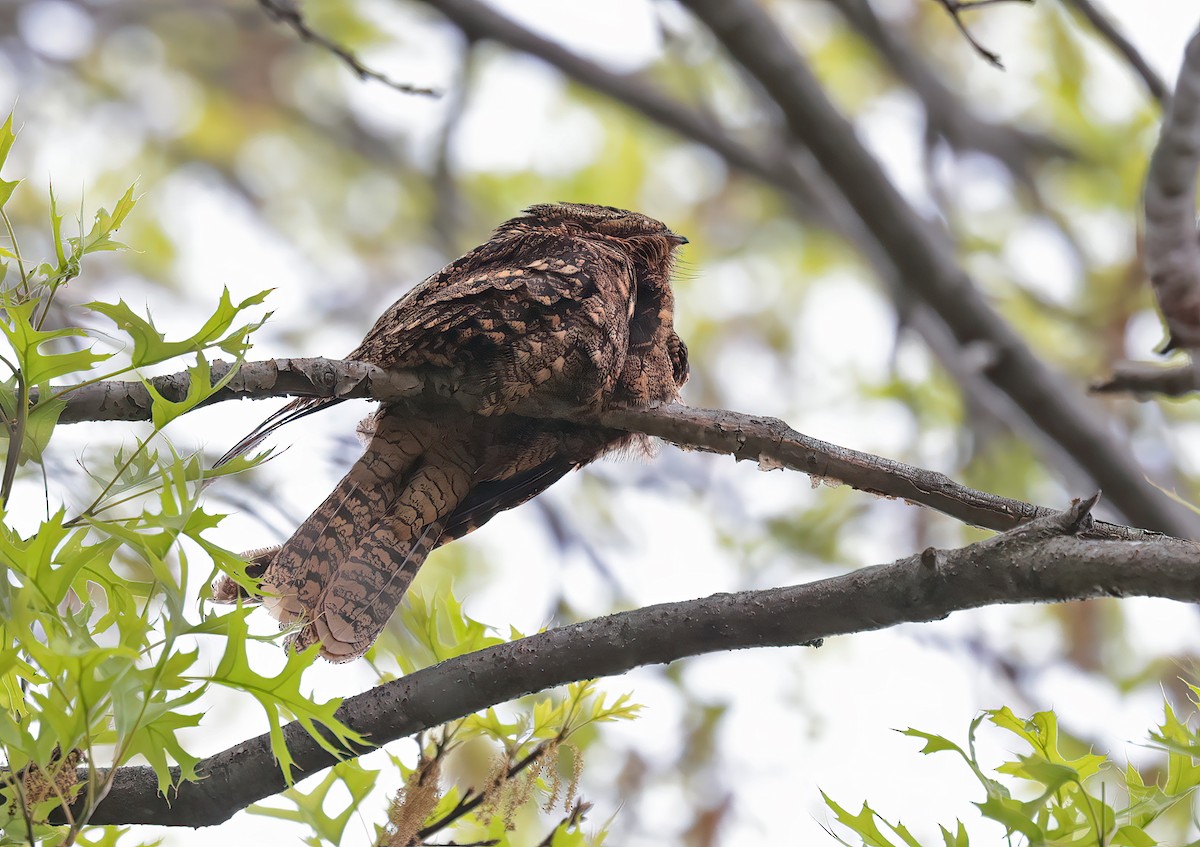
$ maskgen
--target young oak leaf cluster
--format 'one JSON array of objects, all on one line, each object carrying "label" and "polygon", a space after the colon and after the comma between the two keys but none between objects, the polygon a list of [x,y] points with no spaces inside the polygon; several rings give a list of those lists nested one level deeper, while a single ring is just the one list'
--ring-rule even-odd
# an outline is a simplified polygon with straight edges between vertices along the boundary
[{"label": "young oak leaf cluster", "polygon": [[[401,784],[388,805],[384,822],[376,825],[376,847],[398,847],[449,837],[453,843],[526,844],[528,834],[514,842],[514,832],[527,833],[547,826],[546,815],[559,807],[562,811],[549,819],[550,832],[539,843],[562,845],[603,844],[605,828],[589,833],[583,818],[591,806],[576,798],[583,754],[568,739],[597,722],[634,719],[639,709],[626,694],[609,701],[591,681],[569,685],[562,694],[545,693],[521,702],[519,712],[509,721],[492,708],[445,725],[422,736],[417,762],[411,766],[395,755],[388,756]],[[348,821],[357,812],[370,812],[371,792],[379,773],[354,761],[337,764],[310,792],[292,788],[278,795],[289,807],[256,805],[249,808],[252,813],[303,823],[314,832],[305,842],[314,846],[339,843]],[[329,793],[340,783],[350,792],[350,800],[332,804]]]},{"label": "young oak leaf cluster", "polygon": [[[241,361],[265,316],[245,320],[246,311],[262,303],[267,291],[234,303],[227,291],[196,333],[172,340],[123,302],[88,306],[116,324],[116,334],[78,326],[45,326],[55,295],[79,276],[87,255],[120,248],[113,236],[136,205],[132,188],[77,236],[63,237],[63,220],[51,195],[49,220],[55,258],[35,265],[24,260],[5,207],[19,181],[0,181],[0,221],[10,240],[0,251],[0,330],[8,348],[0,353],[1,437],[7,442],[0,488],[0,626],[0,843],[114,843],[120,829],[87,827],[90,814],[111,785],[113,770],[139,757],[151,765],[165,794],[180,780],[196,779],[199,756],[187,734],[202,721],[204,695],[214,686],[237,690],[261,705],[281,768],[288,775],[292,761],[283,742],[282,724],[294,718],[315,734],[320,723],[335,741],[317,735],[327,747],[360,740],[333,716],[340,700],[316,701],[303,690],[302,677],[313,656],[290,656],[278,674],[261,673],[247,653],[246,610],[205,617],[195,591],[210,579],[191,580],[187,550],[200,548],[220,567],[245,574],[242,560],[205,537],[222,518],[199,505],[200,490],[210,474],[198,455],[180,456],[161,433],[172,420],[203,402],[222,384],[212,385],[206,352],[215,350]],[[52,479],[51,467],[41,467],[42,481],[17,469],[41,466],[66,395],[80,387],[183,357],[192,356],[190,394],[178,403],[153,394],[152,432],[114,455],[92,448],[79,460],[97,489],[89,505],[72,513],[69,502],[52,503],[50,482],[79,491],[78,481]],[[16,527],[4,507],[21,485],[45,499],[46,518],[33,527]],[[0,128],[0,167],[15,141],[11,117]],[[201,661],[203,642],[220,657],[212,669]],[[241,460],[221,470],[236,473],[250,463]],[[48,824],[52,812],[67,826]]]},{"label": "young oak leaf cluster", "polygon": [[[1182,824],[1188,823],[1188,801],[1200,785],[1200,732],[1178,718],[1168,702],[1162,724],[1150,734],[1151,745],[1166,757],[1152,769],[1118,764],[1108,757],[1091,753],[1072,758],[1062,753],[1059,728],[1053,711],[1038,712],[1023,720],[1006,707],[981,713],[970,725],[966,750],[944,737],[909,728],[903,734],[924,740],[923,754],[948,752],[960,756],[985,791],[985,799],[975,804],[982,816],[1004,826],[1009,844],[1036,847],[1067,844],[1112,847],[1155,847],[1166,842],[1160,840],[1173,828],[1152,826],[1170,812],[1182,813]],[[866,803],[856,815],[822,794],[837,823],[859,839],[851,842],[834,835],[840,843],[869,845],[873,847],[920,847],[921,843],[903,824],[886,821]],[[1029,751],[1016,754],[994,770],[1011,780],[1004,781],[988,774],[976,756],[976,733],[985,720],[1020,740]],[[969,830],[960,819],[953,828],[939,827],[944,847],[970,847]],[[1200,705],[1200,687],[1188,684],[1194,703]]]}]

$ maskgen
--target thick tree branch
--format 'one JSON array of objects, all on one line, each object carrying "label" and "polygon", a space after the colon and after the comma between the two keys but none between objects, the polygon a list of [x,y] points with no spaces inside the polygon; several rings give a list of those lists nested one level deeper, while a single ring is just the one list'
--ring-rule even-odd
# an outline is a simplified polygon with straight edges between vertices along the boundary
[{"label": "thick tree branch", "polygon": [[[270,397],[296,396],[353,399],[363,398],[394,400],[420,395],[426,388],[424,377],[408,372],[391,373],[364,362],[334,360],[318,358],[277,359],[243,364],[226,385],[204,401],[201,406],[236,399],[258,399]],[[151,420],[152,397],[145,382],[170,402],[179,402],[187,397],[191,376],[188,370],[138,381],[107,381],[56,391],[55,396],[66,402],[58,421],[65,424],[99,421],[134,421]],[[217,360],[210,364],[212,385],[227,376],[232,366],[228,362]]]},{"label": "thick tree branch", "polygon": [[[1049,514],[1052,510],[961,486],[945,475],[825,442],[797,432],[781,420],[723,410],[701,409],[676,404],[651,408],[611,410],[596,417],[544,406],[518,408],[519,415],[560,418],[655,436],[687,449],[698,449],[758,462],[764,468],[787,468],[864,491],[932,508],[971,525],[1002,531]],[[404,401],[436,410],[450,402],[467,411],[476,411],[478,397],[454,392],[454,381],[439,371],[384,371],[369,364],[316,358],[244,363],[228,384],[207,401],[284,396],[367,398],[385,402]],[[59,421],[65,423],[105,420],[150,420],[151,396],[143,382],[113,382],[85,385],[63,396],[66,404]],[[169,400],[187,396],[189,373],[183,372],[147,380]],[[1093,538],[1134,539],[1148,537],[1145,531],[1097,521],[1084,533]],[[228,372],[229,364],[215,361],[211,366],[214,383]]]},{"label": "thick tree branch", "polygon": [[[693,655],[752,647],[819,645],[822,638],[944,618],[952,612],[1001,603],[1056,602],[1108,596],[1157,596],[1188,602],[1200,602],[1200,546],[1166,539],[1137,542],[1080,539],[1075,533],[1087,524],[1094,497],[995,537],[958,550],[928,550],[898,561],[799,586],[730,594],[653,606],[564,627],[453,659],[345,700],[337,717],[378,746],[526,694],[582,679],[619,674],[642,665],[672,662]],[[150,768],[121,767],[108,796],[99,804],[91,823],[202,826],[220,823],[245,806],[283,790],[284,784],[265,734],[205,759],[198,767],[202,781],[182,784],[170,801],[158,795]],[[301,775],[313,774],[334,764],[334,759],[295,723],[283,730]]]},{"label": "thick tree branch", "polygon": [[1200,243],[1197,238],[1196,217],[1196,182],[1200,161],[1200,34],[1199,30],[1188,43],[1174,94],[1165,115],[1159,140],[1150,161],[1145,190],[1145,267],[1168,327],[1169,339],[1162,352],[1177,348],[1200,349]]}]

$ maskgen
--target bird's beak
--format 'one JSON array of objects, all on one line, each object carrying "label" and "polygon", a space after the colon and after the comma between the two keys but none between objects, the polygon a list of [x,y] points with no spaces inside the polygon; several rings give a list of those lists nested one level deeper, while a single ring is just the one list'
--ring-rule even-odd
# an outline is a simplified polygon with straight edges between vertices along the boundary
[{"label": "bird's beak", "polygon": [[670,239],[680,246],[685,245],[689,243],[689,239],[682,235],[672,233],[670,236]]}]

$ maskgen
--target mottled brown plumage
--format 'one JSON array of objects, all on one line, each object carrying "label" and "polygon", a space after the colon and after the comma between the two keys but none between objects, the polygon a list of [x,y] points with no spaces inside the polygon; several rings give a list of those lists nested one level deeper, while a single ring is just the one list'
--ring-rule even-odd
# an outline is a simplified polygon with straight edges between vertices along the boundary
[{"label": "mottled brown plumage", "polygon": [[[256,551],[265,604],[282,623],[301,623],[293,642],[298,649],[319,642],[325,658],[342,662],[361,656],[377,638],[430,549],[476,529],[499,512],[528,500],[570,471],[631,440],[629,435],[600,428],[514,415],[513,409],[542,403],[585,411],[674,400],[688,373],[686,347],[674,331],[670,276],[675,248],[687,241],[647,216],[608,207],[576,204],[545,204],[499,226],[489,241],[445,267],[388,308],[349,358],[399,370],[437,368],[452,389],[478,399],[479,415],[453,410],[426,411],[402,402],[383,407],[365,423],[367,450],[333,492],[278,551]],[[230,456],[248,449],[279,425],[338,401],[301,399],[286,407],[230,451]],[[236,599],[237,585],[225,577],[213,587],[216,599]]]}]

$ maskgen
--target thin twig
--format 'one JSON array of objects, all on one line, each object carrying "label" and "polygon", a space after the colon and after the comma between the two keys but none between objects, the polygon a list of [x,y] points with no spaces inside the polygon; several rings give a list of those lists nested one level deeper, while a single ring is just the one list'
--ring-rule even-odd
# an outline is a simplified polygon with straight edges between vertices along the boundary
[{"label": "thin twig", "polygon": [[[487,798],[488,792],[484,791],[472,797],[464,797],[453,809],[440,819],[418,831],[418,839],[422,841],[444,829],[462,817],[478,808]],[[521,760],[513,765],[508,769],[506,779],[511,779],[538,760],[545,752],[546,744],[539,745]]]},{"label": "thin twig", "polygon": [[1078,160],[1078,153],[1048,135],[989,119],[977,111],[977,106],[962,97],[952,89],[944,75],[930,64],[924,51],[903,39],[895,28],[880,20],[869,0],[825,0],[841,13],[851,27],[872,45],[891,67],[898,78],[920,98],[925,112],[928,131],[958,151],[979,151],[1000,161],[1027,190],[1036,191],[1037,184],[1034,167],[1052,159]]},{"label": "thin twig", "polygon": [[403,93],[415,95],[438,97],[441,93],[435,89],[416,86],[394,80],[386,75],[363,64],[352,51],[329,38],[313,30],[304,19],[296,0],[258,0],[266,15],[273,21],[282,23],[291,28],[302,41],[316,45],[334,55],[350,68],[359,78],[375,80]]},{"label": "thin twig", "polygon": [[18,373],[16,377],[16,406],[11,424],[6,422],[6,428],[11,434],[6,449],[6,455],[0,488],[0,510],[6,506],[15,480],[15,476],[24,445],[24,439],[30,412],[31,391],[25,381],[23,373]]},{"label": "thin twig", "polygon": [[998,54],[985,48],[972,35],[961,18],[961,12],[974,10],[986,6],[1012,2],[1019,2],[1032,3],[1032,0],[935,0],[945,9],[960,32],[976,52],[988,62],[1002,71],[1004,67]]},{"label": "thin twig", "polygon": [[591,810],[593,804],[578,799],[567,815],[539,842],[535,847],[551,847],[554,843],[556,834],[567,827],[577,827],[584,821],[586,813]]}]

